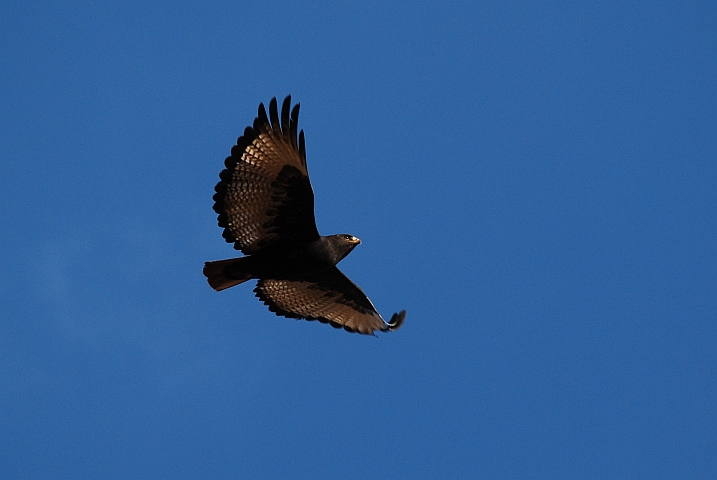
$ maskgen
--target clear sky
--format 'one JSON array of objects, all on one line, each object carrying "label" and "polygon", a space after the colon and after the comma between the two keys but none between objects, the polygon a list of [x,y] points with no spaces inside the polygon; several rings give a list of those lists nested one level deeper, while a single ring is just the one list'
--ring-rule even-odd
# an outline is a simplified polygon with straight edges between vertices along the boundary
[{"label": "clear sky", "polygon": [[[145,2],[11,2],[0,5],[0,478],[717,478],[717,5],[713,2]],[[253,296],[250,283],[217,294],[201,274],[203,262],[238,255],[222,238],[212,207],[213,188],[231,147],[256,114],[258,103],[289,94],[300,103],[319,232],[356,234],[364,242],[339,265],[366,292],[386,318],[402,308],[409,312],[402,330],[375,338],[349,334],[320,324],[275,317]]]}]

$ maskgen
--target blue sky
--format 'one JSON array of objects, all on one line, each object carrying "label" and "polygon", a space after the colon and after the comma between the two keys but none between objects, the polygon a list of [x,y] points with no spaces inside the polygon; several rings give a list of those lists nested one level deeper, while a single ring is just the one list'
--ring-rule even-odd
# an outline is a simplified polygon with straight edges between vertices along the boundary
[{"label": "blue sky", "polygon": [[[717,471],[717,8],[712,2],[366,2],[62,3],[3,2],[0,8],[0,222],[0,478],[716,478]],[[262,102],[289,94],[300,103],[320,233],[352,233],[364,241],[340,266],[387,316],[403,308],[409,312],[402,330],[376,338],[352,335],[322,325],[274,317],[253,295],[249,283],[217,294],[201,275],[202,262],[236,255],[221,237],[210,199],[225,157]]]}]

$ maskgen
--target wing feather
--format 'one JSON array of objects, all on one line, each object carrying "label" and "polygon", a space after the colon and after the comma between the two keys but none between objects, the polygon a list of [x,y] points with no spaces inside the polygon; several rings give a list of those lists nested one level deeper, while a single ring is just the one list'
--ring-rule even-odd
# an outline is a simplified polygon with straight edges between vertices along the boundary
[{"label": "wing feather", "polygon": [[290,112],[291,108],[290,101],[290,96],[287,96],[284,100],[282,107],[281,118],[281,127],[282,131],[290,134]]},{"label": "wing feather", "polygon": [[405,317],[405,311],[393,315],[389,323],[385,322],[363,291],[334,266],[326,271],[308,276],[298,280],[260,279],[254,291],[256,296],[278,315],[290,318],[300,318],[328,323],[336,328],[343,328],[348,331],[371,335],[376,330],[386,331],[399,329]]},{"label": "wing feather", "polygon": [[224,229],[223,237],[244,253],[251,254],[266,246],[278,241],[308,243],[319,236],[314,217],[314,199],[306,165],[304,134],[302,129],[297,138],[299,104],[295,106],[290,116],[291,97],[287,96],[283,103],[280,123],[276,97],[270,101],[268,118],[264,105],[260,104],[252,127],[247,127],[225,162],[226,169],[220,173],[220,182],[215,186],[214,209],[218,214],[218,225]]}]

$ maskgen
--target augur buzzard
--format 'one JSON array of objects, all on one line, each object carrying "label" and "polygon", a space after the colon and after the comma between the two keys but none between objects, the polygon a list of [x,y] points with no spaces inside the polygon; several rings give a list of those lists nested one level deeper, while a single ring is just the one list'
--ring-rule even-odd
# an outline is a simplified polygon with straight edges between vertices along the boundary
[{"label": "augur buzzard", "polygon": [[404,321],[405,311],[394,314],[387,323],[362,291],[335,266],[361,242],[357,237],[345,234],[319,236],[314,217],[314,197],[307,170],[304,131],[297,133],[299,103],[290,111],[292,97],[286,96],[279,119],[276,97],[270,101],[268,118],[264,105],[260,104],[252,127],[247,127],[228,157],[215,189],[214,208],[225,239],[246,256],[239,258],[206,262],[203,271],[211,287],[219,291],[253,279],[258,279],[254,293],[275,314],[289,318],[315,320],[352,332],[372,335],[375,330],[390,331],[398,329]]}]

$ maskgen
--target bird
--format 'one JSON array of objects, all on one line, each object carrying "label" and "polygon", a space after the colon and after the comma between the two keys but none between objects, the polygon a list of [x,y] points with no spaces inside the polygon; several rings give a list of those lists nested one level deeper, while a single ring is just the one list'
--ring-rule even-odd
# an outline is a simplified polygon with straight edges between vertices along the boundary
[{"label": "bird", "polygon": [[260,103],[257,116],[238,139],[224,165],[215,188],[213,209],[218,215],[218,224],[223,230],[223,238],[243,253],[243,257],[205,262],[203,273],[214,290],[221,291],[251,280],[258,280],[253,292],[275,315],[296,319],[314,320],[351,332],[376,336],[375,331],[394,331],[401,327],[406,315],[405,309],[395,314],[386,322],[363,291],[335,266],[362,242],[350,234],[319,235],[314,216],[314,193],[308,176],[304,130],[297,133],[300,104],[296,103],[291,110],[291,95],[283,100],[280,118],[276,97],[270,101],[268,117],[264,104]]}]

